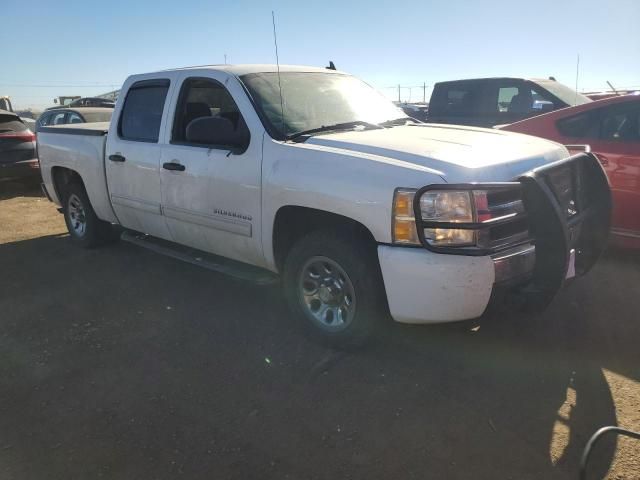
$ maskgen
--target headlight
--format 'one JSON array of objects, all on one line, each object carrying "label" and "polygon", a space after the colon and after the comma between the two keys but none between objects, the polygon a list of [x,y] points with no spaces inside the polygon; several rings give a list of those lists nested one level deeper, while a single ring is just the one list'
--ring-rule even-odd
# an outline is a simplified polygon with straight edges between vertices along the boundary
[{"label": "headlight", "polygon": [[[471,191],[462,191],[436,190],[429,192],[425,192],[420,199],[420,209],[423,220],[427,222],[460,223],[470,223],[475,222]],[[432,245],[451,246],[465,246],[474,245],[476,241],[475,230],[450,228],[426,228],[424,232],[426,240]]]},{"label": "headlight", "polygon": [[475,245],[476,241],[476,231],[468,229],[429,228],[425,228],[425,238],[431,245],[440,246],[466,246]]},{"label": "headlight", "polygon": [[420,199],[420,206],[422,217],[425,221],[435,221],[460,223],[465,222],[473,222],[473,212],[470,191],[462,191],[434,190],[436,191],[425,192]]},{"label": "headlight", "polygon": [[[424,221],[448,222],[452,223],[473,222],[473,210],[469,191],[453,191],[442,190],[424,193],[420,200],[421,213]],[[407,245],[420,245],[420,241],[417,233],[413,205],[416,190],[410,189],[397,189],[394,196],[392,229],[393,243]],[[475,243],[475,230],[436,228],[426,228],[425,237],[431,245],[454,246],[467,246]]]},{"label": "headlight", "polygon": [[[466,189],[454,190],[444,186],[436,185],[422,188],[419,192],[413,189],[397,189],[394,195],[393,206],[392,231],[393,243],[408,245],[421,245],[420,239],[423,232],[425,242],[433,247],[469,247],[481,249],[488,249],[493,241],[503,247],[512,243],[517,243],[528,237],[527,225],[513,224],[515,229],[497,227],[513,220],[519,221],[524,215],[524,208],[520,183],[505,183],[499,184],[475,184]],[[419,206],[420,217],[416,223],[414,212],[414,200],[416,193],[420,193]],[[418,234],[418,228],[424,231]]]}]

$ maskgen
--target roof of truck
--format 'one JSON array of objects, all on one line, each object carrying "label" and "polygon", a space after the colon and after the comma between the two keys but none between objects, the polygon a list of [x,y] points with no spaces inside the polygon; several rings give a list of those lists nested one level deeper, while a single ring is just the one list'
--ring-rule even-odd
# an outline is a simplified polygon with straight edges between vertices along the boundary
[{"label": "roof of truck", "polygon": [[[209,69],[223,71],[239,76],[254,73],[274,73],[278,72],[278,65],[274,64],[241,64],[235,65],[223,64],[213,65],[207,65],[193,66],[164,70],[165,71],[179,71],[188,70]],[[307,72],[330,73],[345,73],[337,70],[333,70],[323,67],[306,66],[296,65],[279,65],[279,72]]]},{"label": "roof of truck", "polygon": [[535,78],[513,77],[480,77],[476,78],[468,78],[452,80],[448,80],[437,82],[436,83],[444,84],[448,83],[469,82],[487,81],[506,80],[526,80],[531,81],[535,83],[542,82],[551,82],[555,80],[553,80],[542,78]]}]

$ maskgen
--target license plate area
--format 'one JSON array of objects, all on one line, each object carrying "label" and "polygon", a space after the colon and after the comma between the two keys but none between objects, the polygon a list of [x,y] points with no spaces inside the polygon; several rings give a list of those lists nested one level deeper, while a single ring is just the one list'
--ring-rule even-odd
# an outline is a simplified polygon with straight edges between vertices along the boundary
[{"label": "license plate area", "polygon": [[576,270],[575,266],[576,254],[575,249],[571,249],[569,252],[569,259],[567,271],[565,277],[566,280],[570,279],[576,276]]}]

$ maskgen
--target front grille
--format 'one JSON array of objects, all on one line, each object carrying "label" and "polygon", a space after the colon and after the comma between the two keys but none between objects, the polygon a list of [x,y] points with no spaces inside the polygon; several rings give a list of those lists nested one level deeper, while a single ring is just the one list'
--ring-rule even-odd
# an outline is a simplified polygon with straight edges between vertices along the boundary
[{"label": "front grille", "polygon": [[[487,248],[494,250],[498,250],[522,243],[530,239],[528,219],[525,214],[525,210],[522,195],[522,188],[519,186],[509,188],[492,190],[487,192],[488,210],[492,218],[487,223],[497,222],[487,230],[479,233],[484,237],[480,243]],[[512,221],[504,222],[500,222],[500,220],[510,218]]]}]

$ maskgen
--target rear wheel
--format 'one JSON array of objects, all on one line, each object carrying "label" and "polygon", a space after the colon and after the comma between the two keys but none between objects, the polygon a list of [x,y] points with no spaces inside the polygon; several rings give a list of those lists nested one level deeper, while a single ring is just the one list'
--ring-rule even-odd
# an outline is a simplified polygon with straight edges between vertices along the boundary
[{"label": "rear wheel", "polygon": [[64,202],[64,218],[72,241],[78,245],[85,248],[90,248],[113,241],[117,239],[117,232],[114,226],[107,222],[100,220],[96,215],[92,207],[83,185],[79,183],[69,183],[65,191]]},{"label": "rear wheel", "polygon": [[317,231],[304,236],[294,245],[286,259],[284,269],[284,286],[289,307],[308,332],[333,346],[344,347],[360,345],[377,330],[384,319],[388,316],[384,290],[374,245],[361,235],[344,234],[328,231]]}]

